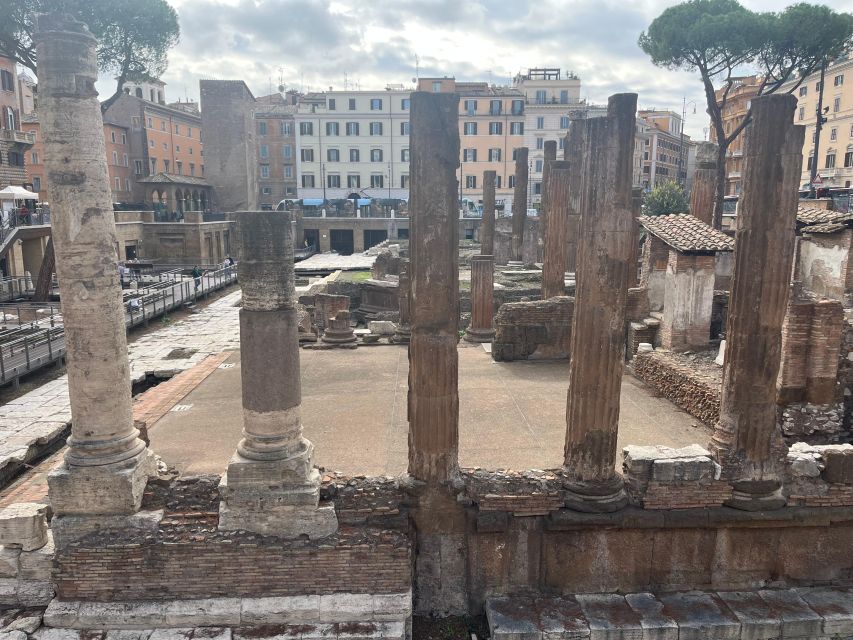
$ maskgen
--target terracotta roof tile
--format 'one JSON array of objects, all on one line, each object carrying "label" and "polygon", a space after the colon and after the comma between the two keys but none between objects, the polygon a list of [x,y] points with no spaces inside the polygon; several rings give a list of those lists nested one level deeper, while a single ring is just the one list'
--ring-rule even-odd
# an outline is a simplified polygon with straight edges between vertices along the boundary
[{"label": "terracotta roof tile", "polygon": [[797,221],[802,224],[810,225],[815,224],[833,222],[842,218],[847,215],[845,213],[799,204],[797,212]]},{"label": "terracotta roof tile", "polygon": [[726,234],[714,229],[704,222],[689,214],[672,214],[663,216],[641,216],[637,219],[648,231],[670,246],[681,252],[707,252],[734,251],[734,240]]}]

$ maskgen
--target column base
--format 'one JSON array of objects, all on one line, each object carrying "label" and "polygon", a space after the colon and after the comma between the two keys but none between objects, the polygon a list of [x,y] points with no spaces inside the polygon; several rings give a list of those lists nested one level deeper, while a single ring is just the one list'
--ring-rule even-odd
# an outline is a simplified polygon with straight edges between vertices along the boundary
[{"label": "column base", "polygon": [[781,483],[773,480],[757,481],[736,481],[732,483],[733,487],[732,497],[724,505],[733,508],[746,511],[769,511],[781,509],[786,505],[786,500],[782,493]]},{"label": "column base", "polygon": [[132,514],[138,511],[141,505],[143,493],[149,477],[156,474],[153,452],[145,448],[140,454],[124,462],[105,465],[80,467],[70,466],[65,462],[51,471],[48,475],[49,499],[54,512],[58,515],[111,515]]},{"label": "column base", "polygon": [[495,329],[468,329],[462,338],[469,342],[480,343],[492,342],[495,335]]},{"label": "column base", "polygon": [[394,344],[409,344],[411,339],[411,328],[407,325],[397,325],[394,335],[390,338],[390,342]]},{"label": "column base", "polygon": [[564,484],[565,491],[564,495],[566,508],[576,511],[587,513],[608,513],[617,511],[626,507],[628,503],[628,497],[621,477],[616,477],[612,479],[599,482],[568,482]]},{"label": "column base", "polygon": [[340,332],[327,330],[324,333],[320,340],[324,343],[329,344],[342,344],[353,343],[357,341],[357,337],[351,329],[349,332],[342,331]]},{"label": "column base", "polygon": [[221,501],[219,513],[219,529],[226,531],[240,530],[287,539],[307,538],[313,540],[324,538],[334,534],[338,528],[337,516],[333,505],[305,506],[284,506],[273,508],[258,508],[245,505],[233,507]]},{"label": "column base", "polygon": [[525,265],[523,261],[515,260],[509,260],[506,265],[507,268],[512,269],[523,269]]}]

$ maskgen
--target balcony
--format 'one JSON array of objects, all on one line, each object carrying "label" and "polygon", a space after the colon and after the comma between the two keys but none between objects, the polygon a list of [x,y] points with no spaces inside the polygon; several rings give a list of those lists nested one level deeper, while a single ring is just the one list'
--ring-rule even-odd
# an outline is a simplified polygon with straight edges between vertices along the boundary
[{"label": "balcony", "polygon": [[16,130],[4,129],[0,129],[0,140],[31,145],[35,143],[35,132],[27,132]]}]

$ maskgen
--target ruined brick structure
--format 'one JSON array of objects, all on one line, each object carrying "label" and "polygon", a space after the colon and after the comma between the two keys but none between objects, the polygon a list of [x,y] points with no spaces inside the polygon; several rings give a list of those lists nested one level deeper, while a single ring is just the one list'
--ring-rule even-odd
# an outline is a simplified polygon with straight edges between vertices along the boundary
[{"label": "ruined brick structure", "polygon": [[492,357],[497,361],[509,361],[526,359],[530,357],[544,357],[567,358],[570,352],[572,320],[574,309],[574,298],[563,296],[539,301],[506,303],[501,305],[495,317],[495,325],[496,331],[492,347]]}]

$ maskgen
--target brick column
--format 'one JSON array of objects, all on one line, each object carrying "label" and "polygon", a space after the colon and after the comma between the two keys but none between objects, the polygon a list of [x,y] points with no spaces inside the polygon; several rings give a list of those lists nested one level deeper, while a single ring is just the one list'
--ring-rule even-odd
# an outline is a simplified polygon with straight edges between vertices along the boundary
[{"label": "brick column", "polygon": [[238,218],[240,249],[239,277],[243,294],[240,322],[243,434],[220,485],[220,529],[229,530],[239,529],[288,538],[307,536],[312,539],[324,537],[337,531],[337,522],[333,505],[318,506],[320,477],[312,464],[313,444],[302,436],[300,367],[294,271],[293,213],[286,211],[241,212]]},{"label": "brick column", "polygon": [[130,381],[124,312],[118,270],[117,239],[105,151],[101,112],[94,85],[97,79],[96,41],[83,24],[65,15],[49,14],[39,17],[36,37],[39,65],[40,105],[45,165],[50,174],[49,197],[52,208],[52,236],[61,297],[66,342],[68,382],[72,420],[72,432],[63,464],[48,475],[50,503],[56,514],[129,514],[138,510],[149,473],[153,472],[150,458],[132,418]]},{"label": "brick column", "polygon": [[565,456],[567,507],[581,511],[598,512],[619,510],[627,503],[622,477],[616,473],[616,446],[626,333],[626,307],[632,236],[632,169],[637,94],[617,94],[609,98],[607,116],[576,123],[582,142],[581,227],[576,298],[569,375]]},{"label": "brick column", "polygon": [[496,171],[492,170],[484,171],[483,180],[484,195],[483,196],[483,214],[480,235],[482,255],[494,255],[495,212],[495,199]]},{"label": "brick column", "polygon": [[474,255],[471,260],[471,302],[472,306],[471,323],[464,337],[468,342],[491,342],[495,334],[493,322],[493,295],[494,261],[493,257],[488,255]]},{"label": "brick column", "polygon": [[409,417],[409,474],[416,479],[436,484],[446,481],[455,473],[458,465],[458,221],[458,187],[455,173],[459,163],[458,95],[423,92],[414,92],[411,97],[411,200],[411,242],[412,332],[409,350],[410,368]]},{"label": "brick column", "polygon": [[569,161],[553,161],[549,163],[550,169],[548,188],[548,218],[542,279],[542,298],[547,299],[552,297],[565,295],[565,274],[567,265],[568,249],[569,193]]},{"label": "brick column", "polygon": [[717,175],[717,163],[718,145],[710,142],[699,142],[697,148],[696,163],[690,197],[690,213],[695,217],[712,226],[714,206],[715,187]]},{"label": "brick column", "polygon": [[540,223],[540,244],[543,248],[543,257],[544,255],[544,246],[546,242],[548,217],[550,213],[549,196],[549,179],[551,167],[551,163],[556,160],[557,145],[556,141],[549,140],[544,142],[544,154],[542,174],[541,195],[539,215]]},{"label": "brick column", "polygon": [[787,305],[795,238],[795,227],[804,127],[792,124],[797,99],[790,95],[772,95],[753,99],[753,122],[747,129],[744,182],[739,207],[735,263],[726,331],[727,335],[720,415],[712,440],[712,450],[735,488],[729,506],[749,510],[781,508],[786,503],[781,491],[779,456],[784,454],[776,448],[782,444],[776,417],[776,384],[780,363],[782,325]]},{"label": "brick column", "polygon": [[514,263],[523,264],[523,240],[527,211],[528,175],[528,147],[521,147],[516,150],[514,193],[512,207],[512,242],[511,251]]}]

